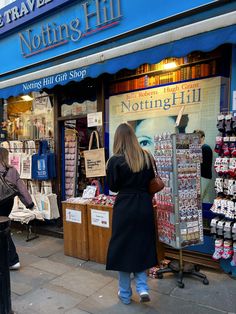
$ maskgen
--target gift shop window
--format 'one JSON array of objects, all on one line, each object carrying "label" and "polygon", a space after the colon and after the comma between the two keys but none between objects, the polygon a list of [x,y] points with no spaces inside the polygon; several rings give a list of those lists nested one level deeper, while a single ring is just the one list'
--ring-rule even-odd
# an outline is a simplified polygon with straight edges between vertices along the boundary
[{"label": "gift shop window", "polygon": [[85,171],[84,151],[88,149],[90,136],[93,130],[96,130],[100,136],[102,133],[102,128],[98,126],[90,127],[88,124],[88,117],[96,113],[97,113],[97,87],[96,80],[87,79],[79,83],[72,82],[68,84],[59,92],[58,97],[60,100],[60,113],[58,119],[60,127],[61,137],[62,174],[61,175],[62,187],[61,192],[63,201],[73,197],[82,196],[84,189],[93,182],[100,184],[97,178],[86,178]]},{"label": "gift shop window", "polygon": [[[214,151],[215,145],[215,140],[218,133],[216,125],[218,114],[223,111],[227,112],[229,109],[229,91],[230,55],[231,49],[230,45],[225,45],[209,53],[198,52],[194,52],[182,58],[168,58],[163,60],[157,64],[145,64],[134,70],[123,70],[115,75],[110,85],[107,109],[109,109],[109,127],[107,130],[109,134],[109,150],[111,155],[114,134],[118,125],[123,122],[128,122],[132,124],[135,130],[139,142],[142,147],[149,150],[154,156],[158,156],[158,139],[167,137],[171,134],[176,132],[176,120],[181,110],[182,116],[178,127],[177,132],[182,133],[192,133],[196,130],[202,130],[205,134],[205,142],[211,150],[213,154],[212,167],[212,179],[208,179],[202,178],[202,186],[205,190],[202,194],[202,201],[208,208],[213,202],[215,195],[214,183],[216,175],[214,169],[214,161],[217,156]],[[209,219],[206,219],[205,225],[209,230]]]},{"label": "gift shop window", "polygon": [[34,92],[29,95],[25,95],[16,97],[11,97],[4,101],[4,111],[3,115],[4,125],[6,132],[8,140],[17,140],[21,141],[30,140],[38,140],[47,138],[52,140],[53,136],[53,132],[54,128],[53,123],[53,103],[52,98],[46,92],[40,93]]},{"label": "gift shop window", "polygon": [[[53,95],[50,95],[45,92],[32,92],[31,94],[14,97],[11,97],[4,101],[3,108],[3,120],[1,130],[1,138],[0,145],[9,151],[9,164],[15,167],[20,174],[20,178],[24,180],[31,195],[36,209],[42,213],[42,219],[52,220],[59,217],[57,205],[56,196],[53,192],[54,188],[54,180],[56,177],[56,170],[54,150],[54,114]],[[50,210],[46,211],[43,202],[49,194],[54,196],[54,203],[56,210],[54,213]],[[16,197],[15,200],[18,209],[24,208],[23,204]]]}]

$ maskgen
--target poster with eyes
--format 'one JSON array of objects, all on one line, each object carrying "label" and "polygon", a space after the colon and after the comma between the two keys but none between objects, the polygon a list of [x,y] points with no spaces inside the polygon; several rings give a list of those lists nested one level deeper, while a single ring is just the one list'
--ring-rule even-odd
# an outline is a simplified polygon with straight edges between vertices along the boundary
[{"label": "poster with eyes", "polygon": [[[215,145],[215,138],[217,134],[216,122],[221,105],[228,102],[225,91],[228,87],[228,80],[221,77],[209,78],[156,87],[120,94],[110,96],[107,102],[107,108],[109,113],[107,117],[106,130],[109,135],[109,155],[112,155],[113,140],[115,131],[119,124],[123,122],[128,122],[134,127],[136,135],[141,146],[154,154],[155,139],[155,134],[159,134],[165,132],[174,133],[176,120],[180,110],[184,105],[184,111],[178,129],[179,133],[191,133],[198,128],[205,132],[205,141],[213,150]],[[208,203],[212,203],[214,198],[214,177],[209,184],[207,193],[205,193],[203,202]]]}]

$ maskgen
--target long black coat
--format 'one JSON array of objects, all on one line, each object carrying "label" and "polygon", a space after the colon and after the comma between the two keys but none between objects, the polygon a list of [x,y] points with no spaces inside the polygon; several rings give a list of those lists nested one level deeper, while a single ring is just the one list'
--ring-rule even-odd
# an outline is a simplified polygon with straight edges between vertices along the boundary
[{"label": "long black coat", "polygon": [[119,192],[116,199],[113,210],[112,231],[112,235],[108,250],[106,269],[128,272],[140,272],[157,265],[155,228],[153,208],[152,203],[152,199],[147,191],[149,182],[154,176],[153,168],[148,169],[146,168],[138,173],[133,173],[128,166],[123,156],[112,156],[108,163],[107,174],[108,185],[111,191],[115,192]]}]

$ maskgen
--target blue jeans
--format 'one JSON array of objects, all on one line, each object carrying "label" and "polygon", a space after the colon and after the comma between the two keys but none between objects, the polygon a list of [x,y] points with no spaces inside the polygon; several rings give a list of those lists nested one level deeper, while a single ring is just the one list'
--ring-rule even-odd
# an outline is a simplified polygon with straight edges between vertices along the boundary
[{"label": "blue jeans", "polygon": [[[126,304],[130,304],[130,299],[132,295],[131,282],[131,273],[125,272],[119,272],[119,296],[122,302]],[[136,285],[136,290],[139,295],[142,292],[148,292],[149,288],[147,284],[147,277],[146,270],[142,272],[134,273],[134,278]]]}]

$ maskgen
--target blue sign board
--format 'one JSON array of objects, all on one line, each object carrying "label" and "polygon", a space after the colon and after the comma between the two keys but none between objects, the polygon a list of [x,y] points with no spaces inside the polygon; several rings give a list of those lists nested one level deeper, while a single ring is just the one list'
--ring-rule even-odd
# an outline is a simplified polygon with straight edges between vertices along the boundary
[{"label": "blue sign board", "polygon": [[[49,60],[54,57],[62,55],[71,51],[74,51],[127,32],[168,17],[216,1],[197,0],[187,1],[165,0],[138,0],[134,1],[116,0],[88,0],[86,1],[74,1],[71,6],[63,7],[63,11],[58,10],[36,23],[32,23],[19,31],[6,37],[1,40],[0,59],[5,61],[1,65],[1,74],[7,73],[45,60]],[[39,9],[45,9],[54,4],[65,3],[65,0],[24,0],[25,3],[45,3]],[[36,14],[36,11],[29,14]],[[18,0],[16,3],[23,2]],[[16,20],[12,25],[18,21]]]},{"label": "blue sign board", "polygon": [[72,0],[18,0],[0,9],[0,35],[5,33],[10,30],[16,28],[16,27],[25,23],[57,7]]}]

